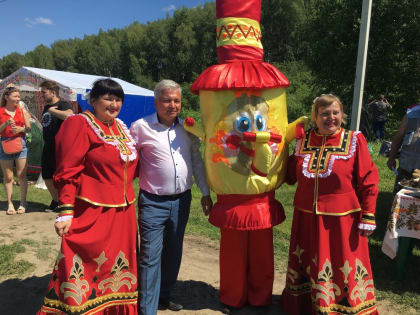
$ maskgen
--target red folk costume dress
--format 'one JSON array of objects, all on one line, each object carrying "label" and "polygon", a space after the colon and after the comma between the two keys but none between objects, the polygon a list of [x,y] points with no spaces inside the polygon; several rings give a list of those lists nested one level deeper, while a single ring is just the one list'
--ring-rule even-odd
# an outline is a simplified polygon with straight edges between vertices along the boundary
[{"label": "red folk costume dress", "polygon": [[61,250],[57,258],[44,302],[38,314],[137,314],[137,274],[136,251],[137,232],[134,202],[135,198],[132,182],[136,172],[138,158],[133,141],[124,123],[116,118],[110,127],[102,123],[87,111],[82,114],[71,116],[65,120],[56,137],[56,153],[58,165],[53,179],[58,189],[61,215],[72,214],[74,204],[74,217],[68,233],[63,236]]},{"label": "red folk costume dress", "polygon": [[340,129],[335,135],[323,136],[312,130],[306,133],[305,137],[297,142],[295,154],[289,158],[287,180],[289,184],[298,183],[294,201],[295,208],[292,226],[286,284],[282,297],[282,310],[293,314],[311,313],[316,314],[377,314],[376,301],[368,248],[368,239],[359,234],[358,223],[375,224],[374,216],[378,191],[377,185],[379,178],[377,169],[371,159],[365,138],[361,133]]}]

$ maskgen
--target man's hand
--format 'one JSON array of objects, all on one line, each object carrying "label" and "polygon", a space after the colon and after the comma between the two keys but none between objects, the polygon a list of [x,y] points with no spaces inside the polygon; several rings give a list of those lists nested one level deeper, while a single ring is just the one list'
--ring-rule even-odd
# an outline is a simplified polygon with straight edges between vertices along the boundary
[{"label": "man's hand", "polygon": [[201,204],[203,211],[206,216],[209,215],[210,212],[213,206],[213,203],[211,198],[209,194],[208,196],[203,196],[201,199]]},{"label": "man's hand", "polygon": [[55,229],[57,234],[61,237],[67,233],[68,232],[72,222],[72,219],[68,219],[70,220],[60,222],[56,222],[55,225]]}]

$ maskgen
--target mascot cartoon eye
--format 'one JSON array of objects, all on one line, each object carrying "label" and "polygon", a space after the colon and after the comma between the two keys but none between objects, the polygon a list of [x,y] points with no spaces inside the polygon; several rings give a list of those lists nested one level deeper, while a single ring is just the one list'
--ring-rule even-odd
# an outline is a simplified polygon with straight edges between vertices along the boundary
[{"label": "mascot cartoon eye", "polygon": [[265,118],[261,115],[262,114],[257,112],[257,113],[254,114],[255,123],[254,123],[257,130],[260,131],[264,131],[266,129],[266,125]]},{"label": "mascot cartoon eye", "polygon": [[247,132],[251,131],[252,125],[251,119],[249,118],[248,114],[244,113],[241,113],[236,119],[236,127],[237,131],[242,132]]}]

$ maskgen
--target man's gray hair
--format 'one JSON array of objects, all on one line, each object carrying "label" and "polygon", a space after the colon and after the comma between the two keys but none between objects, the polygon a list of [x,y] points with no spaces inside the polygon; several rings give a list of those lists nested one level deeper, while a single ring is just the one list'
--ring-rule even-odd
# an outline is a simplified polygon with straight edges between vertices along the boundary
[{"label": "man's gray hair", "polygon": [[170,90],[179,89],[180,95],[182,92],[182,90],[180,85],[174,81],[173,80],[165,79],[163,80],[162,80],[155,86],[154,93],[155,99],[160,99],[160,97],[163,91],[168,90]]}]

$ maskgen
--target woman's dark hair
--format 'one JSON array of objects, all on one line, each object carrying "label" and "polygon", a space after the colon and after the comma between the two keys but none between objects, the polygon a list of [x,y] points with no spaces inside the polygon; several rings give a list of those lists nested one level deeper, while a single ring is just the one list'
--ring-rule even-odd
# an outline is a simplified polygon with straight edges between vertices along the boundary
[{"label": "woman's dark hair", "polygon": [[91,90],[89,99],[91,104],[93,100],[94,100],[100,97],[100,96],[108,94],[113,95],[119,97],[123,102],[124,100],[124,92],[120,84],[115,81],[111,79],[100,79],[96,81],[95,81]]}]

